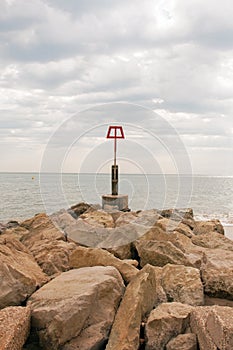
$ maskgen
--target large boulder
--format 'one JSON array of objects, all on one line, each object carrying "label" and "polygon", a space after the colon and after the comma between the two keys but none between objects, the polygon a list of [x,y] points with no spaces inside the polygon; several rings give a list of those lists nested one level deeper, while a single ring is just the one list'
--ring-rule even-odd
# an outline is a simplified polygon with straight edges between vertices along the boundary
[{"label": "large boulder", "polygon": [[159,305],[156,309],[152,310],[148,318],[145,329],[146,341],[146,345],[145,349],[148,350],[160,349],[164,349],[166,345],[171,339],[179,334],[184,333],[186,329],[189,325],[189,315],[193,308],[192,306],[174,302],[172,303],[164,303]]},{"label": "large boulder", "polygon": [[207,331],[210,335],[216,345],[219,349],[232,350],[233,348],[233,308],[229,307],[217,306],[213,306],[208,314],[206,322],[206,327]]},{"label": "large boulder", "polygon": [[0,308],[3,308],[7,306],[19,305],[26,299],[39,287],[48,281],[48,277],[43,272],[25,246],[15,239],[12,239],[5,236],[0,239],[0,279],[1,283],[0,294]]},{"label": "large boulder", "polygon": [[207,306],[202,306],[194,308],[190,315],[190,326],[192,333],[196,334],[197,337],[200,350],[217,350],[217,347],[209,333],[206,328],[206,323],[211,307]]},{"label": "large boulder", "polygon": [[55,350],[59,348],[66,350],[81,349],[79,350],[98,349],[103,347],[106,342],[120,301],[124,291],[124,285],[120,273],[113,267],[103,267],[99,266],[76,269],[63,273],[44,286],[30,297],[28,303],[31,307],[32,311],[32,327],[36,329],[38,333],[40,341],[40,345],[46,350]]},{"label": "large boulder", "polygon": [[197,339],[195,334],[191,333],[186,333],[188,334],[181,334],[177,336],[171,340],[169,342],[166,346],[166,350],[197,350]]},{"label": "large boulder", "polygon": [[201,275],[204,285],[205,293],[211,296],[233,300],[233,252],[220,249],[206,249],[204,254],[204,258],[203,263],[201,267]]},{"label": "large boulder", "polygon": [[114,226],[114,222],[113,218],[110,214],[103,210],[97,210],[95,211],[88,211],[81,215],[79,218],[83,220],[87,223],[93,226],[98,227],[109,228],[113,228]]},{"label": "large boulder", "polygon": [[37,214],[34,218],[24,221],[21,225],[28,230],[28,233],[23,235],[21,238],[21,242],[29,249],[44,272],[50,276],[54,276],[58,273],[63,272],[69,269],[68,260],[69,262],[69,256],[72,251],[76,249],[75,243],[65,241],[65,237],[63,232],[64,226],[66,222],[73,223],[77,221],[73,218],[64,210],[59,211],[61,212],[56,213],[49,217],[45,214]]},{"label": "large boulder", "polygon": [[7,307],[0,311],[0,350],[17,350],[22,349],[29,334],[30,328],[30,320],[31,312],[29,307]]},{"label": "large boulder", "polygon": [[216,219],[212,219],[214,220],[204,221],[196,221],[193,229],[193,233],[196,235],[209,233],[213,232],[217,232],[223,235],[224,235],[224,229],[220,221]]},{"label": "large boulder", "polygon": [[161,284],[167,296],[168,301],[174,301],[195,306],[204,304],[204,293],[199,270],[195,268],[178,265],[173,265],[169,264],[162,268]]},{"label": "large boulder", "polygon": [[75,251],[70,255],[70,261],[69,263],[71,268],[91,267],[94,266],[113,266],[118,269],[124,279],[127,283],[137,274],[138,270],[133,266],[125,261],[119,259],[110,253],[102,249],[98,248],[93,248],[77,247]]},{"label": "large boulder", "polygon": [[202,247],[210,249],[221,249],[226,250],[233,251],[233,242],[232,240],[217,232],[209,232],[207,233],[193,236],[191,240],[193,244]]},{"label": "large boulder", "polygon": [[62,240],[53,240],[45,239],[43,240],[35,241],[33,245],[30,248],[30,250],[34,256],[38,264],[45,273],[50,276],[54,276],[59,273],[67,271],[70,268],[69,263],[69,257],[72,252],[77,248],[77,244],[70,242],[65,242]]},{"label": "large boulder", "polygon": [[46,213],[42,213],[34,216],[34,217],[24,221],[21,223],[21,227],[23,227],[28,230],[28,236],[27,234],[24,238],[23,236],[22,242],[30,249],[34,242],[40,240],[46,239],[55,240],[65,240],[64,234],[60,231],[58,227],[54,224],[50,217],[45,214]]},{"label": "large boulder", "polygon": [[160,266],[161,267],[167,264],[177,264],[189,266],[192,264],[190,262],[182,251],[169,241],[153,241],[141,240],[135,243],[138,254],[140,258],[140,265],[143,266],[149,264],[156,266]]},{"label": "large boulder", "polygon": [[134,278],[127,287],[113,324],[106,350],[133,350],[138,349],[139,345],[140,331],[141,322],[146,314],[151,311],[155,303],[156,297],[156,284],[155,273],[153,267],[147,264]]}]

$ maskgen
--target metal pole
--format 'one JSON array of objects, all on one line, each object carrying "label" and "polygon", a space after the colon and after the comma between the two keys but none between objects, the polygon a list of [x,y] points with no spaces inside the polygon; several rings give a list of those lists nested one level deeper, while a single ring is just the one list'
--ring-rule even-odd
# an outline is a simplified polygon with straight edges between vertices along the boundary
[{"label": "metal pole", "polygon": [[118,195],[118,166],[116,164],[116,160],[117,142],[117,132],[115,128],[114,148],[114,165],[112,167],[112,195]]}]

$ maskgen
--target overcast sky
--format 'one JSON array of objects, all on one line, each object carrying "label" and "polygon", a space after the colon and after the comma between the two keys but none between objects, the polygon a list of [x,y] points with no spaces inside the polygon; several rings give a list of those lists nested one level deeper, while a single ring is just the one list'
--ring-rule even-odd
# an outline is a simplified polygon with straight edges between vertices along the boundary
[{"label": "overcast sky", "polygon": [[45,171],[105,171],[111,162],[113,143],[105,138],[108,124],[124,125],[126,140],[119,140],[118,156],[123,171],[130,172],[172,173],[176,172],[217,175],[233,175],[232,149],[233,144],[233,0],[123,0],[0,0],[0,144],[1,154],[0,171],[39,171],[41,167]]}]

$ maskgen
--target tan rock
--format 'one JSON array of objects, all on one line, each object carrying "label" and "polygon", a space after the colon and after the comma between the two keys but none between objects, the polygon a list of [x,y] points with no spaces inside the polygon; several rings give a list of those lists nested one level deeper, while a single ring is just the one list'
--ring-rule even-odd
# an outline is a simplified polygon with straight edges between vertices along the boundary
[{"label": "tan rock", "polygon": [[213,341],[212,337],[209,334],[206,328],[206,323],[208,315],[211,309],[211,307],[207,306],[199,306],[201,307],[197,307],[191,312],[190,317],[190,325],[192,333],[196,334],[197,337],[200,350],[217,350],[217,347]]},{"label": "tan rock", "polygon": [[196,235],[209,233],[213,232],[217,232],[223,235],[224,235],[224,229],[220,221],[213,219],[215,220],[203,221],[196,221],[195,224],[193,231],[194,234]]},{"label": "tan rock", "polygon": [[[130,243],[127,244],[122,246],[110,248],[107,248],[108,251],[118,258],[123,260],[124,259],[132,259],[132,244]],[[102,244],[103,243],[99,244],[102,245]]]},{"label": "tan rock", "polygon": [[54,214],[50,217],[44,214],[37,214],[34,218],[27,220],[22,223],[22,226],[27,228],[28,233],[21,238],[22,243],[28,248],[35,258],[37,262],[44,272],[50,276],[52,276],[58,273],[63,272],[69,269],[68,260],[69,262],[69,256],[72,251],[76,249],[76,245],[73,243],[65,242],[65,237],[62,230],[64,229],[66,224],[70,223],[71,224],[77,221],[69,214],[63,210]]},{"label": "tan rock", "polygon": [[86,212],[87,210],[91,209],[91,205],[90,205],[86,203],[83,202],[76,204],[72,206],[71,205],[71,209],[76,215],[78,217],[82,214]]},{"label": "tan rock", "polygon": [[76,349],[91,349],[98,348],[98,344],[105,344],[119,303],[122,297],[124,290],[124,285],[120,273],[113,267],[107,267],[97,266],[95,267],[81,268],[62,273],[40,289],[31,296],[28,302],[32,310],[32,327],[37,330],[43,349],[54,350],[60,348],[67,350]]},{"label": "tan rock", "polygon": [[34,242],[35,241],[46,239],[55,240],[65,240],[63,233],[56,227],[52,221],[45,213],[40,213],[42,214],[35,215],[33,218],[23,221],[20,226],[26,228],[29,232],[29,234],[23,238],[22,242],[30,249],[30,247]]},{"label": "tan rock", "polygon": [[91,266],[113,266],[118,269],[121,274],[123,278],[127,283],[136,275],[138,271],[135,267],[128,263],[124,261],[117,258],[110,253],[102,249],[98,248],[93,248],[77,247],[75,251],[70,255],[70,268],[77,268]]},{"label": "tan rock", "polygon": [[217,232],[207,232],[207,233],[194,236],[191,238],[192,243],[198,246],[211,249],[221,249],[233,251],[233,242],[232,240]]},{"label": "tan rock", "polygon": [[0,311],[0,350],[21,350],[29,334],[30,328],[30,317],[31,312],[29,307],[6,307]]},{"label": "tan rock", "polygon": [[217,306],[213,306],[208,315],[206,322],[206,328],[211,337],[218,348],[224,350],[233,350],[233,310],[231,307]]},{"label": "tan rock", "polygon": [[124,212],[126,213],[121,213],[123,214],[119,216],[115,222],[115,227],[119,227],[124,226],[127,224],[134,222],[136,220],[137,216],[136,212]]},{"label": "tan rock", "polygon": [[98,227],[96,226],[107,228],[113,228],[114,226],[114,221],[111,215],[105,211],[101,210],[96,210],[98,211],[90,211],[86,212],[79,217],[87,223],[93,226]]},{"label": "tan rock", "polygon": [[160,212],[161,215],[166,218],[171,218],[172,220],[179,221],[186,219],[192,220],[193,218],[193,209],[191,208],[185,208],[177,209],[171,208],[173,209],[165,209]]},{"label": "tan rock", "polygon": [[0,279],[1,283],[0,294],[0,308],[13,305],[19,305],[35,291],[39,287],[48,281],[48,277],[44,274],[32,256],[23,244],[21,244],[18,240],[5,237],[1,237],[0,240]]},{"label": "tan rock", "polygon": [[70,268],[69,263],[69,256],[78,246],[74,243],[65,242],[61,240],[51,240],[45,239],[43,240],[35,241],[33,245],[30,248],[30,250],[34,256],[38,264],[45,273],[50,276],[53,276],[61,272],[67,271]]},{"label": "tan rock", "polygon": [[158,220],[158,224],[160,225],[162,229],[168,233],[170,233],[174,231],[178,232],[188,237],[192,237],[193,234],[191,228],[187,225],[185,224],[181,221],[175,221],[170,218],[165,218]]},{"label": "tan rock", "polygon": [[166,347],[166,350],[197,350],[197,339],[195,334],[191,333],[186,333],[188,334],[181,334],[169,341],[169,342]]},{"label": "tan rock", "polygon": [[195,268],[178,265],[173,265],[169,264],[162,268],[162,286],[167,296],[168,301],[174,301],[195,306],[204,304],[204,297],[203,286],[201,281],[200,274],[199,270]]},{"label": "tan rock", "polygon": [[139,345],[140,331],[140,327],[142,320],[146,313],[150,312],[154,305],[156,297],[156,283],[154,269],[152,266],[148,265],[141,269],[132,281],[128,285],[121,303],[116,315],[114,323],[112,327],[108,343],[105,350],[133,350],[138,349]]},{"label": "tan rock", "polygon": [[73,225],[67,226],[65,230],[67,234],[68,238],[79,244],[84,245],[82,246],[96,247],[103,241],[108,237],[112,229],[106,228],[100,225],[94,225],[89,223],[89,222],[80,218],[76,220],[76,221]]},{"label": "tan rock", "polygon": [[220,249],[206,249],[204,254],[204,258],[203,263],[201,267],[201,275],[204,285],[205,293],[211,296],[229,299],[229,300],[233,300],[233,252]]},{"label": "tan rock", "polygon": [[143,266],[149,264],[156,266],[160,266],[161,267],[167,264],[177,264],[189,266],[192,264],[190,262],[181,250],[174,246],[171,242],[167,241],[168,242],[162,241],[146,241],[142,240],[135,243],[140,259],[140,265]]},{"label": "tan rock", "polygon": [[152,310],[148,318],[145,329],[146,337],[146,350],[163,349],[166,345],[171,339],[179,334],[184,333],[189,324],[189,315],[193,308],[192,306],[174,302],[172,303],[168,303],[160,304],[156,309]]}]

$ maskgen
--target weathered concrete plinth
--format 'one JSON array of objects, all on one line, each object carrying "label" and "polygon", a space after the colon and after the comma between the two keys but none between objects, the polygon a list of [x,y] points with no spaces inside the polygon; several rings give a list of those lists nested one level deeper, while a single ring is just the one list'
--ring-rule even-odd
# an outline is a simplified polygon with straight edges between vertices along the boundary
[{"label": "weathered concrete plinth", "polygon": [[128,207],[128,195],[114,195],[108,194],[102,196],[102,208],[106,210],[110,209],[125,210],[129,210]]}]

